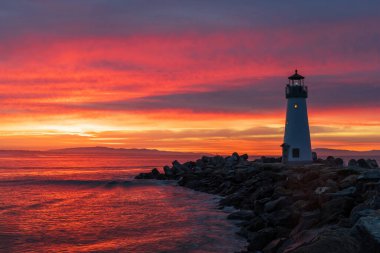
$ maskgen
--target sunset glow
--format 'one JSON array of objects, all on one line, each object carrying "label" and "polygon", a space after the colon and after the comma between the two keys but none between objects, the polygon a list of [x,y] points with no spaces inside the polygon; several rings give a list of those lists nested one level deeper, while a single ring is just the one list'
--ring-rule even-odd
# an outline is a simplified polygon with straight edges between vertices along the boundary
[{"label": "sunset glow", "polygon": [[[343,10],[336,0],[327,11],[322,4],[298,2],[299,14],[289,17],[290,5],[269,6],[265,3],[252,3],[227,7],[223,1],[216,7],[207,1],[194,3],[188,0],[182,5],[169,1],[159,4],[149,2],[149,8],[143,8],[147,1],[135,1],[129,5],[116,0],[112,8],[107,8],[104,0],[90,6],[82,5],[75,1],[35,2],[32,8],[26,0],[13,3],[0,4],[0,98],[1,104],[0,149],[46,149],[88,146],[101,146],[131,148],[149,148],[178,151],[198,151],[225,154],[235,151],[256,154],[280,154],[284,128],[286,99],[284,89],[287,78],[297,67],[306,78],[305,82],[309,87],[308,106],[313,148],[319,147],[358,150],[380,149],[380,31],[378,27],[380,17],[373,7],[353,1],[343,2],[351,7]],[[66,18],[62,10],[71,11],[70,19]],[[192,15],[181,16],[185,7]],[[271,21],[266,22],[262,16],[271,16]]]}]

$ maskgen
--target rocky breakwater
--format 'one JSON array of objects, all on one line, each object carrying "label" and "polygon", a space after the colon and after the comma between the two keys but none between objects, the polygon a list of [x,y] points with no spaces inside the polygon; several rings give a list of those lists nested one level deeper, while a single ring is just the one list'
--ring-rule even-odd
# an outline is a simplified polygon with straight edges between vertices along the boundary
[{"label": "rocky breakwater", "polygon": [[172,167],[165,166],[162,173],[155,168],[151,173],[140,174],[135,178],[166,179],[178,180],[179,185],[200,191],[224,196],[220,203],[221,207],[232,206],[240,210],[229,215],[229,218],[239,220],[240,234],[248,239],[249,244],[247,252],[273,252],[322,253],[380,252],[380,170],[375,160],[368,160],[350,161],[348,166],[344,166],[342,159],[330,157],[324,161],[320,159],[314,164],[299,166],[284,165],[279,163],[279,159],[264,158],[249,162],[247,154],[240,156],[235,153],[228,157],[204,157],[194,162],[188,162],[181,164],[175,160]]}]

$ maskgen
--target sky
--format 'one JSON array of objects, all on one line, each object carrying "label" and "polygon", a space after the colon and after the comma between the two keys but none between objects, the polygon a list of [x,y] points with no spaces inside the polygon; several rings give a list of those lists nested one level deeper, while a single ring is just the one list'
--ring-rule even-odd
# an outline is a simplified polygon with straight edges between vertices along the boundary
[{"label": "sky", "polygon": [[235,0],[149,0],[5,0],[0,2],[0,149],[45,149],[87,146],[105,146],[119,148],[151,148],[163,150],[205,152],[224,154],[236,151],[253,155],[280,155],[285,121],[286,101],[284,91],[288,76],[298,69],[309,89],[308,108],[312,142],[313,147],[359,150],[380,149],[380,6],[380,0],[325,0],[315,1],[293,0]]}]

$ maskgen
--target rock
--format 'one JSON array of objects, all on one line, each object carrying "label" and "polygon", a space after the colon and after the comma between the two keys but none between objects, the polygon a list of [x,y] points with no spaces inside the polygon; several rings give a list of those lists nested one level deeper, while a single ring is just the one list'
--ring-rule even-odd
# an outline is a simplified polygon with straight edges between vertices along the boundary
[{"label": "rock", "polygon": [[160,173],[157,168],[153,168],[155,169],[152,169],[151,173],[153,176],[154,177],[158,176],[159,174],[160,176]]},{"label": "rock", "polygon": [[344,179],[339,182],[339,187],[344,188],[350,187],[350,186],[354,185],[357,181],[358,175],[351,175],[344,178]]},{"label": "rock", "polygon": [[362,168],[371,168],[369,164],[368,164],[366,160],[362,159],[359,159],[357,162],[358,166]]},{"label": "rock", "polygon": [[357,167],[358,166],[358,162],[354,159],[350,159],[352,160],[349,160],[348,165],[348,167]]},{"label": "rock", "polygon": [[285,209],[281,209],[277,211],[271,213],[268,217],[269,224],[275,227],[279,226],[287,228],[294,228],[297,224],[299,220],[300,214],[289,208]]},{"label": "rock", "polygon": [[379,168],[377,161],[373,159],[367,159],[366,161],[370,168],[373,169]]},{"label": "rock", "polygon": [[173,168],[173,169],[177,170],[182,169],[182,165],[176,160],[172,162]]},{"label": "rock", "polygon": [[299,247],[293,251],[284,251],[287,253],[291,253],[289,252],[296,253],[356,253],[360,252],[360,247],[358,246],[358,242],[354,237],[350,236],[348,231],[341,229],[339,230],[327,230],[320,233],[314,240]]},{"label": "rock", "polygon": [[253,211],[249,210],[241,210],[236,212],[235,212],[228,215],[227,219],[234,220],[249,220],[253,218],[254,216],[254,215]]},{"label": "rock", "polygon": [[352,211],[351,213],[350,220],[352,225],[354,225],[359,219],[363,217],[374,216],[380,216],[380,212],[373,209],[362,209],[364,210],[356,211]]},{"label": "rock", "polygon": [[234,152],[231,157],[232,157],[235,162],[236,160],[236,162],[240,160],[240,157],[238,153],[236,152]]},{"label": "rock", "polygon": [[255,216],[250,220],[246,226],[249,231],[255,232],[260,230],[266,227],[267,223],[267,221],[264,217],[260,216]]},{"label": "rock", "polygon": [[282,196],[284,197],[279,197],[278,199],[270,201],[266,203],[265,202],[264,208],[264,212],[272,212],[276,210],[277,209],[281,209],[285,207],[285,206],[289,206],[291,203],[291,202],[288,197]]},{"label": "rock", "polygon": [[312,152],[312,158],[314,162],[317,162],[318,160],[318,156],[316,152]]},{"label": "rock", "polygon": [[313,192],[317,195],[321,195],[330,191],[332,189],[329,187],[319,187]]},{"label": "rock", "polygon": [[267,245],[262,251],[264,253],[273,253],[277,252],[277,251],[282,244],[288,239],[283,237],[281,238],[279,238],[274,240]]},{"label": "rock", "polygon": [[154,179],[154,177],[152,173],[151,172],[149,173],[141,173],[134,178],[136,179]]},{"label": "rock", "polygon": [[172,170],[169,166],[165,166],[163,167],[164,173],[167,177],[171,177],[175,175],[174,174]]},{"label": "rock", "polygon": [[380,251],[380,216],[369,216],[365,217],[361,217],[352,229],[350,234],[357,239],[361,244],[362,248],[362,252],[366,252],[379,253]]},{"label": "rock", "polygon": [[293,236],[303,231],[307,230],[311,228],[319,222],[320,217],[321,213],[319,209],[316,209],[316,210],[308,212],[305,212],[301,214],[300,220],[298,224],[292,231],[290,235],[291,236]]},{"label": "rock", "polygon": [[240,158],[238,154],[239,153],[234,152],[236,153],[231,154],[233,155],[228,157],[225,160],[225,166],[228,167],[232,167],[237,164],[239,163]]},{"label": "rock", "polygon": [[369,197],[365,202],[366,205],[370,208],[376,210],[380,209],[380,196],[376,194],[376,195]]},{"label": "rock", "polygon": [[357,180],[358,179],[360,181],[379,181],[380,179],[380,170],[370,170],[372,171],[367,171],[358,176]]},{"label": "rock", "polygon": [[362,169],[355,167],[349,167],[347,168],[340,169],[337,171],[337,175],[340,176],[346,177],[350,175],[358,175],[362,173]]},{"label": "rock", "polygon": [[248,250],[251,251],[262,250],[265,246],[269,244],[274,238],[275,240],[276,232],[274,228],[272,228],[268,227],[258,231],[258,232],[253,233],[251,237],[249,239],[250,245],[249,243]]},{"label": "rock", "polygon": [[336,182],[337,181],[331,180],[333,179],[328,179],[326,182],[326,186],[328,187],[333,191],[334,191],[338,190],[338,186]]},{"label": "rock", "polygon": [[320,224],[328,224],[336,222],[342,217],[348,217],[353,207],[354,202],[352,198],[346,197],[340,197],[331,200],[323,204],[321,208],[321,219]]},{"label": "rock", "polygon": [[308,171],[301,179],[302,183],[307,183],[314,180],[319,178],[320,174],[320,172],[319,171],[311,170],[313,171]]},{"label": "rock", "polygon": [[336,158],[334,161],[335,165],[340,167],[344,165],[344,163],[343,159],[339,158]]},{"label": "rock", "polygon": [[248,160],[249,156],[247,154],[243,154],[243,155],[239,157],[243,160]]},{"label": "rock", "polygon": [[241,201],[242,203],[243,197],[239,192],[235,193],[229,195],[225,198],[220,201],[220,204],[224,206],[233,206],[237,208],[239,208]]},{"label": "rock", "polygon": [[352,187],[349,187],[340,191],[334,193],[330,193],[327,195],[334,197],[350,197],[354,195],[356,193],[357,189],[355,186],[350,186]]},{"label": "rock", "polygon": [[221,156],[217,155],[219,156],[216,156],[212,157],[211,162],[212,164],[218,168],[223,167],[225,163],[225,159]]}]

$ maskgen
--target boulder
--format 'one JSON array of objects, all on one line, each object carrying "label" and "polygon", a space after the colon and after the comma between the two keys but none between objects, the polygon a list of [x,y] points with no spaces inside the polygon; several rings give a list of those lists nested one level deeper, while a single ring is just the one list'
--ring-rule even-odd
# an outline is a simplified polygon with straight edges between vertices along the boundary
[{"label": "boulder", "polygon": [[248,160],[249,157],[248,154],[243,154],[243,155],[239,157],[243,160]]},{"label": "boulder", "polygon": [[365,159],[359,159],[357,162],[358,166],[362,168],[369,168],[367,169],[371,168],[370,166]]},{"label": "boulder", "polygon": [[178,170],[178,169],[182,169],[182,165],[176,160],[172,162],[173,168],[173,169]]},{"label": "boulder", "polygon": [[318,160],[318,156],[316,152],[312,152],[312,158],[314,162],[317,162]]},{"label": "boulder", "polygon": [[253,211],[249,210],[241,210],[232,213],[227,216],[228,219],[233,220],[251,220],[254,216],[254,215]]},{"label": "boulder", "polygon": [[258,250],[261,250],[266,246],[273,240],[275,239],[276,233],[275,229],[273,228],[268,227],[258,231],[252,234],[249,239],[249,243],[248,250],[254,252]]},{"label": "boulder", "polygon": [[173,170],[168,166],[165,166],[163,167],[164,173],[167,177],[171,177],[174,176]]},{"label": "boulder", "polygon": [[157,168],[153,168],[155,169],[152,169],[151,173],[153,176],[154,177],[158,176],[159,174],[160,176],[160,173]]},{"label": "boulder", "polygon": [[275,227],[279,226],[287,228],[294,228],[297,224],[299,220],[300,214],[290,208],[285,208],[287,209],[281,209],[277,211],[271,213],[268,217],[269,224]]},{"label": "boulder", "polygon": [[272,212],[276,210],[277,209],[281,209],[285,207],[290,205],[291,204],[291,200],[288,197],[284,196],[283,197],[279,197],[278,199],[270,201],[266,203],[265,202],[264,208],[264,212]]},{"label": "boulder", "polygon": [[344,163],[343,159],[339,158],[335,158],[334,162],[336,166],[341,167],[345,164]]},{"label": "boulder", "polygon": [[277,251],[281,246],[287,239],[288,238],[283,237],[279,237],[281,238],[278,238],[269,243],[262,251],[264,253],[272,253],[277,252]]},{"label": "boulder", "polygon": [[314,192],[314,194],[319,195],[320,195],[330,192],[331,188],[326,186],[322,187],[317,187]]},{"label": "boulder", "polygon": [[255,216],[247,223],[246,227],[249,231],[256,232],[266,227],[267,225],[267,219],[262,216]]},{"label": "boulder", "polygon": [[361,217],[352,229],[350,234],[357,239],[361,244],[362,248],[362,252],[380,253],[380,216],[371,216]]},{"label": "boulder", "polygon": [[366,208],[368,209],[356,210],[354,212],[354,209],[352,210],[350,218],[351,224],[354,225],[359,219],[363,217],[374,216],[380,216],[380,212],[373,209],[370,209]]},{"label": "boulder", "polygon": [[351,187],[346,188],[340,191],[333,193],[329,193],[328,195],[332,197],[352,197],[357,192],[357,188],[355,186],[351,186]]},{"label": "boulder", "polygon": [[320,174],[320,172],[315,170],[312,170],[307,172],[302,176],[301,181],[302,183],[307,184],[309,182],[319,178]]},{"label": "boulder", "polygon": [[349,160],[348,165],[348,167],[357,167],[358,166],[358,162],[354,159],[350,159],[352,160]]},{"label": "boulder", "polygon": [[234,152],[231,157],[236,161],[239,161],[240,157],[238,153],[236,152]]},{"label": "boulder", "polygon": [[317,235],[312,241],[301,246],[294,250],[290,251],[284,251],[287,253],[291,253],[289,252],[296,253],[356,253],[360,252],[360,248],[358,242],[354,237],[350,236],[349,232],[344,229],[340,229],[336,230],[326,230]]},{"label": "boulder", "polygon": [[358,176],[358,180],[361,181],[379,181],[380,179],[380,170],[369,170],[371,171],[367,171]]},{"label": "boulder", "polygon": [[339,187],[344,188],[350,187],[350,186],[354,185],[357,181],[358,175],[349,175],[339,182]]},{"label": "boulder", "polygon": [[290,235],[291,236],[293,236],[303,231],[307,230],[311,228],[319,222],[320,216],[321,213],[319,209],[315,209],[317,210],[302,213],[298,224],[292,231]]},{"label": "boulder", "polygon": [[367,159],[366,161],[370,168],[373,169],[379,168],[377,161],[373,159]]},{"label": "boulder", "polygon": [[338,197],[340,198],[335,198],[323,204],[321,208],[321,220],[320,224],[328,224],[336,222],[338,222],[340,218],[344,217],[348,217],[352,209],[354,204],[354,200],[352,198],[348,197]]}]

